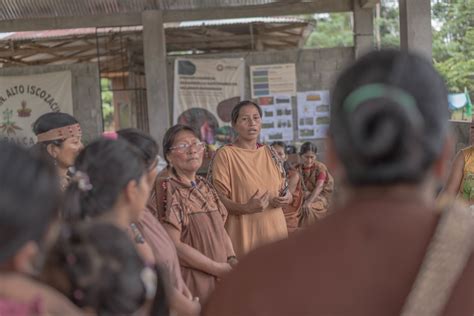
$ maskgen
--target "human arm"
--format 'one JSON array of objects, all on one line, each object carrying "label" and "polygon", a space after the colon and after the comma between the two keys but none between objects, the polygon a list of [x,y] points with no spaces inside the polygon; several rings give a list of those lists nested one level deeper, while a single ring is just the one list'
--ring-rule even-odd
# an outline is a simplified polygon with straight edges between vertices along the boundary
[{"label": "human arm", "polygon": [[462,151],[459,151],[455,158],[449,174],[447,182],[442,191],[440,196],[445,195],[443,196],[455,197],[459,191],[463,177],[464,163],[464,155]]},{"label": "human arm", "polygon": [[179,315],[188,316],[197,316],[200,314],[201,308],[200,302],[196,299],[190,298],[186,296],[181,292],[174,288],[172,288],[170,295],[169,302],[171,309]]},{"label": "human arm", "polygon": [[301,209],[303,213],[307,214],[311,209],[311,205],[318,196],[319,196],[323,189],[325,180],[318,180],[315,187],[311,193],[306,197],[304,201]]},{"label": "human arm", "polygon": [[209,258],[194,248],[180,241],[180,232],[177,228],[170,224],[165,222],[163,226],[164,226],[174,244],[175,244],[179,259],[184,264],[194,269],[202,271],[209,274],[217,277],[221,277],[225,274],[231,270],[231,266],[227,263],[217,262]]},{"label": "human arm", "polygon": [[253,196],[249,199],[247,203],[242,204],[233,201],[223,194],[218,192],[219,197],[229,213],[233,215],[243,215],[261,212],[268,207],[269,203],[269,195],[268,191],[261,194],[259,193],[259,189],[257,189]]}]

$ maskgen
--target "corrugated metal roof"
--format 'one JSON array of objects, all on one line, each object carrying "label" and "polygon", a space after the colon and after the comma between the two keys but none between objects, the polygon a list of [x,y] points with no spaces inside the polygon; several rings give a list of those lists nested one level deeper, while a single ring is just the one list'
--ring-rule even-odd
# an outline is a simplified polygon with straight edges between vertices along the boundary
[{"label": "corrugated metal roof", "polygon": [[189,9],[202,9],[216,7],[220,7],[258,5],[279,2],[278,0],[1,0],[2,4],[0,7],[0,20],[10,20],[34,18],[82,16],[107,15],[133,13],[140,12],[146,9],[178,10]]}]

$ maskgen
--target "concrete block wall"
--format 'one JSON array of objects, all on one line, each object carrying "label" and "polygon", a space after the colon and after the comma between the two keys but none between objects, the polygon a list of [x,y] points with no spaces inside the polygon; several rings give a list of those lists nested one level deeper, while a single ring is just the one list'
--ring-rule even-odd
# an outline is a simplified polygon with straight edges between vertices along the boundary
[{"label": "concrete block wall", "polygon": [[103,130],[99,74],[97,64],[93,63],[86,63],[82,64],[60,65],[51,65],[41,66],[0,68],[0,75],[20,76],[38,74],[42,73],[59,71],[70,70],[72,75],[72,88],[73,108],[74,116],[80,121],[83,132],[83,141],[86,143],[99,135]]},{"label": "concrete block wall", "polygon": [[[245,98],[249,99],[251,96],[249,66],[258,65],[288,63],[294,63],[296,66],[297,91],[301,92],[313,90],[330,90],[338,73],[347,65],[355,60],[353,47],[347,47],[345,48],[311,49],[295,49],[280,51],[250,52],[240,53],[215,54],[203,55],[183,56],[181,57],[200,58],[244,58],[246,63],[245,84]],[[168,69],[167,71],[169,87],[170,111],[172,114],[173,100],[174,66],[174,61],[177,57],[169,56],[167,62]],[[313,141],[318,147],[320,154],[320,158],[324,161],[325,143],[324,139],[314,139]],[[293,144],[299,146],[302,142],[298,140],[297,127],[297,115],[294,115],[294,137]],[[293,97],[292,104],[294,113],[297,113],[296,97]]]}]

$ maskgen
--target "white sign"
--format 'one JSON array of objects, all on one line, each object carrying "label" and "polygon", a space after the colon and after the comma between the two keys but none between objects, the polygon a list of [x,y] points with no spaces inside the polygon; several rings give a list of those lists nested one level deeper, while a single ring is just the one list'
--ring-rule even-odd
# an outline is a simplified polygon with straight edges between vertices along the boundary
[{"label": "white sign", "polygon": [[220,132],[225,134],[229,131],[221,127],[226,126],[230,129],[231,114],[232,108],[244,97],[244,76],[245,64],[244,59],[240,58],[222,59],[189,59],[178,58],[175,62],[174,91],[174,105],[173,118],[174,122],[189,125],[200,131],[203,139],[210,143],[215,143],[216,138],[228,136],[226,135],[219,135]]},{"label": "white sign", "polygon": [[250,68],[251,86],[252,98],[257,98],[261,96],[266,96],[280,94],[286,94],[292,96],[296,96],[296,77],[295,64],[275,64],[273,65],[267,65],[251,66]]},{"label": "white sign", "polygon": [[325,138],[329,127],[330,115],[330,98],[329,91],[310,91],[306,92],[298,92],[297,97],[298,119],[298,123],[299,139],[306,139]]},{"label": "white sign", "polygon": [[0,139],[18,143],[27,146],[33,145],[36,141],[36,137],[32,130],[32,125],[37,118],[43,114],[49,112],[63,112],[73,114],[71,75],[70,71],[58,72],[24,76],[0,76]]},{"label": "white sign", "polygon": [[262,109],[262,122],[261,137],[262,141],[270,143],[274,141],[293,141],[293,115],[291,103],[291,96],[287,95],[275,95],[273,96],[259,97],[258,102]]}]

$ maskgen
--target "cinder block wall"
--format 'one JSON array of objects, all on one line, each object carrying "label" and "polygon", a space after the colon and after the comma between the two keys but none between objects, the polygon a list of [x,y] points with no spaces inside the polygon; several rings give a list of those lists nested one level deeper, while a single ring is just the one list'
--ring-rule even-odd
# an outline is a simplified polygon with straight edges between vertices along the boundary
[{"label": "cinder block wall", "polygon": [[[251,95],[250,85],[249,66],[258,65],[286,63],[294,63],[296,66],[297,91],[301,92],[313,90],[330,90],[337,75],[343,68],[354,60],[354,51],[353,47],[346,47],[344,48],[312,49],[295,49],[280,51],[271,51],[239,53],[217,54],[183,56],[181,57],[204,58],[244,58],[246,63],[245,86],[245,98],[249,99]],[[168,73],[167,71],[169,85],[170,111],[172,114],[173,101],[174,64],[175,56],[168,58]],[[324,139],[314,139],[313,141],[318,147],[320,154],[320,159],[324,160],[325,144]],[[297,125],[297,115],[295,115],[293,124],[294,128],[294,138],[293,143],[299,146],[302,142],[298,140]],[[293,112],[297,113],[296,97],[292,98]]]},{"label": "cinder block wall", "polygon": [[72,88],[73,108],[74,116],[80,121],[83,132],[83,140],[86,143],[98,136],[103,130],[102,112],[101,107],[100,82],[97,63],[85,63],[83,64],[57,65],[36,66],[26,67],[16,67],[0,68],[0,75],[13,76],[20,76],[38,74],[43,73],[70,70],[72,77]]}]

